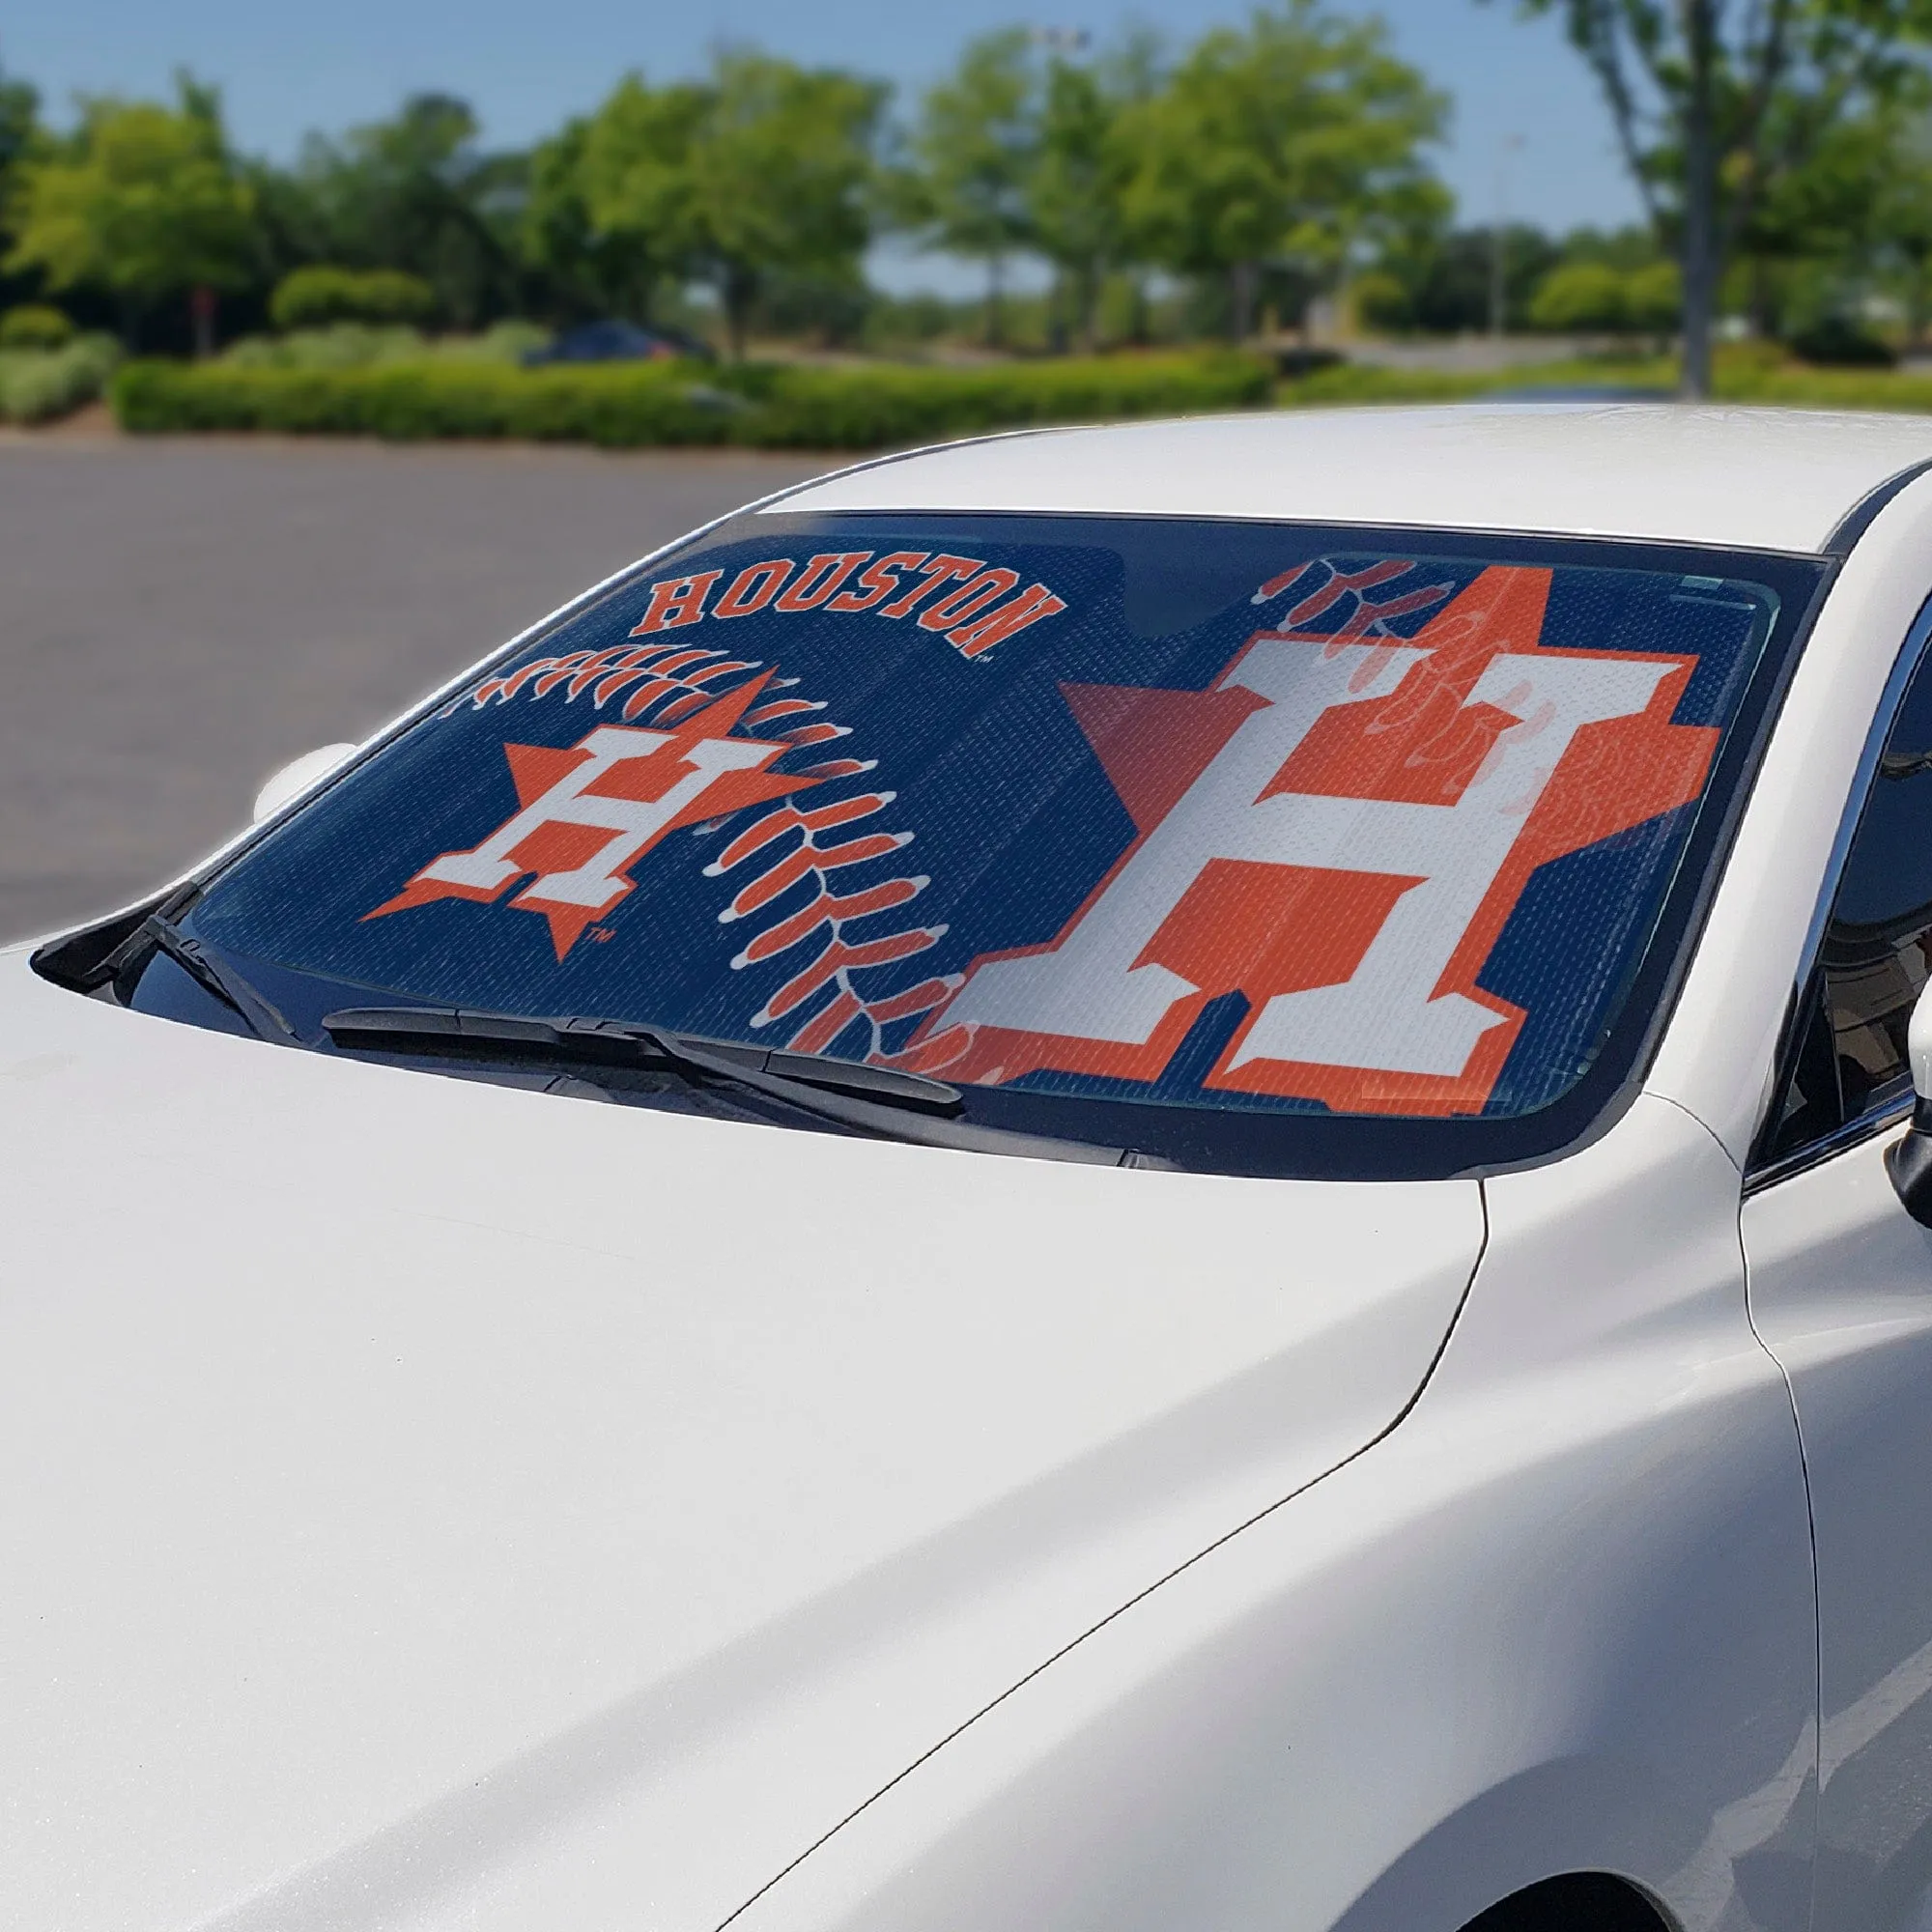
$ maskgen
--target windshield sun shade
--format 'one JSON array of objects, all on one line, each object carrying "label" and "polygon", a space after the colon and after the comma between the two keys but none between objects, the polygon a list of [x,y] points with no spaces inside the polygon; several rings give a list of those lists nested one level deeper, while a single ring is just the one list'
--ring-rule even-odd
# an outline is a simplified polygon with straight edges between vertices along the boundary
[{"label": "windshield sun shade", "polygon": [[1672,895],[1715,848],[1714,799],[1734,785],[1771,677],[1820,581],[1813,562],[1665,549],[1154,519],[743,516],[501,659],[219,871],[184,924],[258,972],[299,1023],[370,995],[531,1015],[590,1014],[929,1074],[961,1090],[978,1119],[1158,1150],[1190,1164],[1254,1172],[1453,1172],[1576,1130],[1635,1050]]}]

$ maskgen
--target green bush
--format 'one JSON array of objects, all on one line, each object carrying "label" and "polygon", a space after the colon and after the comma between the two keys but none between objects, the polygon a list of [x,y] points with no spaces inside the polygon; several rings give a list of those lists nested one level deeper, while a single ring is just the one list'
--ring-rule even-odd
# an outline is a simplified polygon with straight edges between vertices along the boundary
[{"label": "green bush", "polygon": [[0,315],[0,350],[55,350],[65,347],[75,335],[75,326],[64,312],[48,304],[30,303],[16,306]]},{"label": "green bush", "polygon": [[1664,334],[1676,328],[1682,321],[1683,294],[1681,270],[1674,262],[1661,261],[1628,272],[1624,278],[1625,312],[1630,327],[1654,334]]},{"label": "green bush", "polygon": [[420,361],[338,369],[294,369],[149,361],[130,364],[116,378],[111,398],[122,427],[136,433],[213,430],[374,436],[398,440],[456,438],[586,441],[613,445],[724,441],[724,413],[690,397],[691,383],[672,366],[526,370],[488,362]]},{"label": "green bush", "polygon": [[1533,327],[1557,332],[1662,334],[1676,328],[1682,315],[1682,276],[1675,263],[1660,261],[1627,270],[1603,262],[1580,261],[1558,265],[1538,285],[1530,302],[1529,319]]},{"label": "green bush", "polygon": [[701,372],[680,361],[519,368],[482,359],[430,358],[332,368],[252,365],[233,357],[198,366],[149,361],[128,365],[116,380],[111,397],[122,426],[135,432],[215,430],[371,435],[389,439],[510,438],[629,446],[734,442],[756,446],[858,449],[910,443],[1004,427],[1249,407],[1267,401],[1272,380],[1264,362],[1230,351],[1206,355],[1098,358],[958,369],[892,365],[840,368],[759,364]]},{"label": "green bush", "polygon": [[444,335],[430,342],[427,353],[440,359],[494,361],[519,365],[526,354],[549,346],[554,332],[540,324],[514,318],[499,321],[476,335]]},{"label": "green bush", "polygon": [[1530,304],[1529,317],[1534,327],[1554,331],[1617,331],[1628,326],[1627,278],[1618,270],[1601,263],[1577,262],[1558,266],[1538,285]]},{"label": "green bush", "polygon": [[1841,314],[1826,314],[1791,337],[1790,348],[1801,360],[1825,367],[1868,368],[1890,368],[1898,360],[1894,352],[1858,320]]},{"label": "green bush", "polygon": [[408,325],[380,326],[342,321],[323,327],[298,329],[280,336],[242,337],[222,352],[220,361],[231,366],[253,369],[335,370],[444,360],[519,363],[525,354],[549,342],[550,332],[534,323],[512,320],[497,323],[482,334],[430,339]]},{"label": "green bush", "polygon": [[421,322],[435,310],[435,295],[427,281],[398,270],[358,270],[317,265],[294,270],[278,283],[270,301],[270,321],[282,331],[321,327],[340,321],[377,325]]},{"label": "green bush", "polygon": [[57,419],[100,396],[121,356],[120,345],[112,336],[99,333],[81,336],[59,349],[12,349],[0,351],[0,420],[26,425]]},{"label": "green bush", "polygon": [[426,353],[425,338],[410,326],[376,326],[355,322],[337,322],[325,327],[296,329],[279,336],[251,336],[239,339],[223,350],[218,360],[227,366],[251,369],[327,370],[361,368],[381,363],[420,360]]},{"label": "green bush", "polygon": [[1369,270],[1357,276],[1349,289],[1356,317],[1367,327],[1387,331],[1399,330],[1409,326],[1413,320],[1413,307],[1408,291],[1398,277],[1384,270]]}]

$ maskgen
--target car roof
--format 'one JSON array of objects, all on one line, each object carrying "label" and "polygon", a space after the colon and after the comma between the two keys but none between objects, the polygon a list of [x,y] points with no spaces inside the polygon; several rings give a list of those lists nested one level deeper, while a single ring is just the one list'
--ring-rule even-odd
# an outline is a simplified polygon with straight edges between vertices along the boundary
[{"label": "car roof", "polygon": [[1932,459],[1932,420],[1905,415],[1656,404],[1519,404],[1273,412],[999,436],[882,460],[807,486],[765,506],[770,511],[999,511],[1199,516],[1661,540],[1798,552],[1824,552],[1841,524],[1876,492]]}]

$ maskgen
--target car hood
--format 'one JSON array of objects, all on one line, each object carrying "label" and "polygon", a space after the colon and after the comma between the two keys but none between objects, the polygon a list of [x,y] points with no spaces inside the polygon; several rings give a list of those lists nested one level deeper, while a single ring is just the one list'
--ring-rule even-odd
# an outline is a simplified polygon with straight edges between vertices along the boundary
[{"label": "car hood", "polygon": [[1371,1185],[1241,1180],[987,1157],[616,1108],[280,1050],[120,1010],[41,982],[18,952],[0,958],[0,1535],[9,1574],[0,1601],[0,1922],[90,1932],[390,1927],[712,1928],[893,1777],[1131,1597],[1362,1447],[1396,1419],[1429,1372],[1480,1254],[1483,1210],[1473,1182]]}]

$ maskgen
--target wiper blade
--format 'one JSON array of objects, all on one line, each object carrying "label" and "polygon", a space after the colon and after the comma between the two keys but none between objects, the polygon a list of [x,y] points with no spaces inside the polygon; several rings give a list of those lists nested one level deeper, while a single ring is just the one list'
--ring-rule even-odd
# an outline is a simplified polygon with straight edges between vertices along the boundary
[{"label": "wiper blade", "polygon": [[342,1009],[326,1015],[321,1025],[340,1048],[406,1055],[464,1054],[467,1047],[497,1057],[582,1067],[587,1065],[664,1066],[696,1081],[741,1088],[824,1120],[884,1137],[920,1144],[1106,1165],[1167,1165],[1129,1151],[986,1126],[957,1119],[964,1098],[958,1089],[940,1081],[895,1069],[715,1039],[622,1021],[572,1016],[547,1019],[449,1008],[391,1007]]},{"label": "wiper blade", "polygon": [[159,914],[152,914],[141,923],[130,944],[147,943],[167,956],[217,1001],[233,1009],[260,1038],[285,1043],[300,1043],[298,1035],[284,1013],[207,946]]},{"label": "wiper blade", "polygon": [[621,1021],[567,1016],[549,1019],[458,1009],[399,1007],[343,1009],[327,1015],[322,1024],[333,1038],[370,1043],[420,1041],[429,1046],[456,1041],[523,1049],[569,1051],[624,1065],[643,1053],[672,1065],[684,1060],[729,1077],[760,1072],[783,1080],[936,1111],[957,1113],[962,1097],[958,1090],[943,1082],[891,1068],[710,1038]]}]

